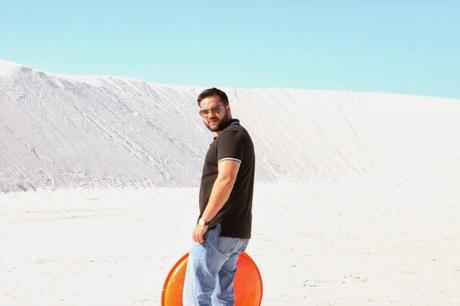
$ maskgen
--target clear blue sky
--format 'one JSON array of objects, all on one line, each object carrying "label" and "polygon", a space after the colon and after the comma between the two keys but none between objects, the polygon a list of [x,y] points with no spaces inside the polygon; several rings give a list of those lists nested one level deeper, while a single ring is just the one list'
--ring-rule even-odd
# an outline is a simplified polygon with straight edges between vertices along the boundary
[{"label": "clear blue sky", "polygon": [[0,3],[0,58],[49,72],[68,74],[89,74],[127,76],[143,79],[156,83],[207,86],[252,87],[280,87],[400,93],[460,98],[460,1],[426,0],[303,1],[96,1],[2,1]]}]

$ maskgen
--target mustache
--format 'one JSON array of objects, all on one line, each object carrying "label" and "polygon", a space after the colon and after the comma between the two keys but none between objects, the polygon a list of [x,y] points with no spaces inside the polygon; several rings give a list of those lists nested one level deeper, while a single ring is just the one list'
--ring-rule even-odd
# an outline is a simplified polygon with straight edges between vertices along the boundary
[{"label": "mustache", "polygon": [[231,119],[229,115],[228,114],[219,121],[218,122],[216,127],[214,128],[213,128],[208,124],[205,121],[204,123],[207,128],[211,131],[214,132],[218,132],[222,130],[226,127],[227,127]]}]

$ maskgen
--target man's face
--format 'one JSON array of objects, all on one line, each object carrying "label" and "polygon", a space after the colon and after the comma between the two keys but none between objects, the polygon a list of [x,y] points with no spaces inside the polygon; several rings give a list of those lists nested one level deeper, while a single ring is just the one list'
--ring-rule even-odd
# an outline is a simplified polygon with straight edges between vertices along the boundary
[{"label": "man's face", "polygon": [[209,96],[200,101],[200,115],[205,125],[210,131],[217,132],[221,130],[223,125],[229,120],[231,119],[230,110],[228,105],[224,106],[221,102],[219,96]]}]

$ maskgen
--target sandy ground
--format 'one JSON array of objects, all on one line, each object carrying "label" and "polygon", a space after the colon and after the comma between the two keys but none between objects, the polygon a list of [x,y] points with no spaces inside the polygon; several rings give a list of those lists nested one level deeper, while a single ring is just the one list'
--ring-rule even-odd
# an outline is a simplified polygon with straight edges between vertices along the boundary
[{"label": "sandy ground", "polygon": [[[262,305],[345,305],[460,306],[460,193],[454,185],[389,182],[361,180],[336,183],[282,184],[260,184],[256,185],[253,238],[247,251],[259,265],[264,281],[264,297]],[[164,188],[135,190],[65,190],[2,194],[0,198],[0,305],[11,306],[92,306],[134,306],[159,305],[162,285],[169,269],[187,250],[191,243],[191,232],[197,209],[197,190],[193,188],[183,189]]]}]

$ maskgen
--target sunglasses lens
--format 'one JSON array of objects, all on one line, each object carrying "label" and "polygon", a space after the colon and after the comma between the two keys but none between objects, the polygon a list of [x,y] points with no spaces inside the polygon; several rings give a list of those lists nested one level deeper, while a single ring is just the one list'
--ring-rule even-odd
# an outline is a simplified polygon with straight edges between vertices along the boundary
[{"label": "sunglasses lens", "polygon": [[209,109],[200,110],[199,113],[200,116],[205,116],[209,114],[210,112],[214,114],[222,112],[221,111],[221,106],[218,105]]}]

